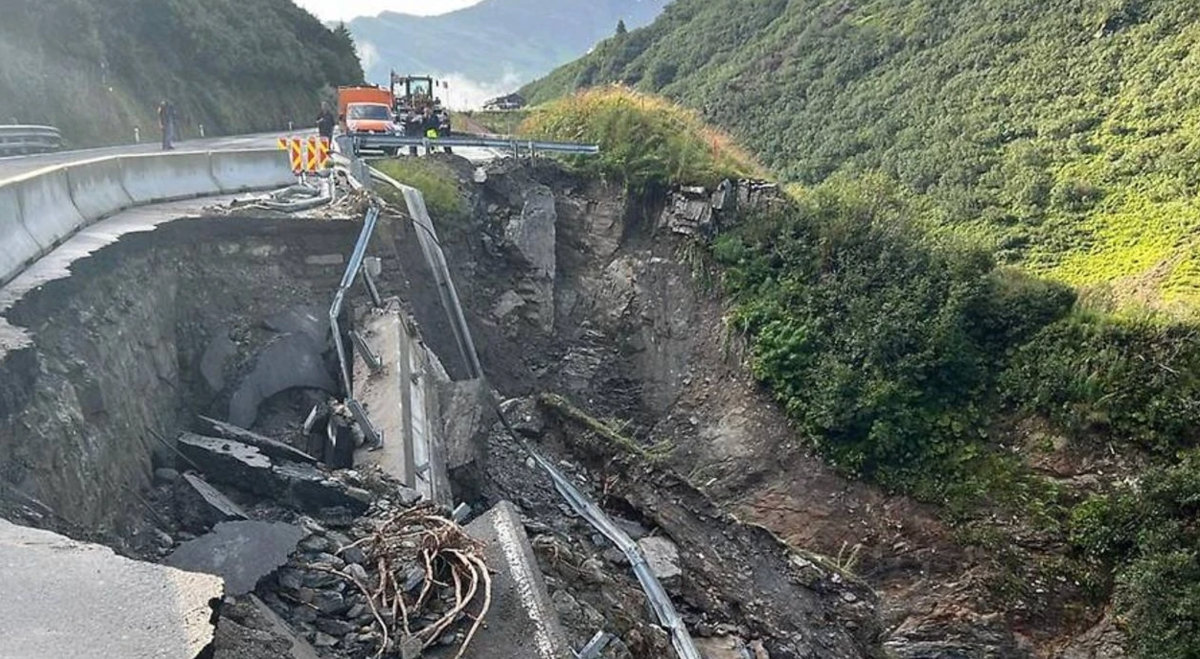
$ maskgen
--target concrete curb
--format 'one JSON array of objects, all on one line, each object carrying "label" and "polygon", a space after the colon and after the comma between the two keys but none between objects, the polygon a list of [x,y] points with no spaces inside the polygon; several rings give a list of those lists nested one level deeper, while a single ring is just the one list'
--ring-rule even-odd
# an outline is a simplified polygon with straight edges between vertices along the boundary
[{"label": "concrete curb", "polygon": [[84,224],[84,219],[71,199],[65,168],[55,168],[19,179],[9,184],[15,186],[20,203],[22,222],[26,230],[40,246],[42,250],[49,250]]}]

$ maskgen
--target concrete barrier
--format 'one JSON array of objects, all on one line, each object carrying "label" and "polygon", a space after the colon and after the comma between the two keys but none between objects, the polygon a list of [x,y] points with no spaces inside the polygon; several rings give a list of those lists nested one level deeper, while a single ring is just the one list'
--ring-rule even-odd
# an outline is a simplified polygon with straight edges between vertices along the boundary
[{"label": "concrete barrier", "polygon": [[131,206],[226,193],[282,187],[294,181],[285,152],[265,149],[207,153],[171,153],[110,157],[44,169],[0,182],[0,285],[12,280],[30,262],[40,257],[87,224]]},{"label": "concrete barrier", "polygon": [[25,265],[30,260],[37,257],[41,252],[41,247],[25,229],[17,193],[15,187],[8,185],[0,185],[0,284],[6,282],[16,275]]},{"label": "concrete barrier", "polygon": [[121,161],[115,158],[103,158],[67,166],[67,178],[71,197],[76,207],[85,220],[91,222],[133,205],[133,200],[125,190],[122,178]]},{"label": "concrete barrier", "polygon": [[75,232],[85,221],[71,199],[65,168],[57,167],[33,173],[21,178],[11,180],[6,184],[15,188],[21,207],[23,226],[44,251],[49,249]]},{"label": "concrete barrier", "polygon": [[276,149],[247,149],[249,150],[215,151],[210,154],[212,174],[222,193],[234,193],[250,190],[285,186],[295,183],[296,178],[291,169],[288,152]]},{"label": "concrete barrier", "polygon": [[211,173],[210,155],[206,153],[180,153],[176,154],[154,154],[120,157],[124,188],[135,204],[167,201],[216,194],[221,190]]}]

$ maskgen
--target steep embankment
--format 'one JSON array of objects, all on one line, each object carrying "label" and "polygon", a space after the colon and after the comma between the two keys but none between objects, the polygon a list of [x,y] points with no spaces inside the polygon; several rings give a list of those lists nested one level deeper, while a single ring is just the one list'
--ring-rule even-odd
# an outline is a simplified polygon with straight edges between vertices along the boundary
[{"label": "steep embankment", "polygon": [[1179,313],[1200,301],[1200,268],[1196,240],[1200,211],[1194,200],[1200,181],[1197,165],[1200,81],[1194,74],[1200,51],[1200,5],[1179,0],[1073,0],[1048,6],[1031,0],[999,1],[678,0],[650,27],[608,40],[588,56],[525,88],[537,103],[581,87],[617,81],[679,100],[730,130],[786,180],[811,185],[841,174],[880,172],[923,207],[922,219],[960,228],[987,241],[1000,258],[1088,289],[1093,299],[1142,302]]},{"label": "steep embankment", "polygon": [[172,98],[178,108],[184,136],[194,136],[200,123],[209,134],[227,134],[283,128],[290,119],[302,124],[315,115],[323,87],[359,82],[363,75],[347,32],[332,31],[288,0],[115,0],[98,3],[76,0],[12,0],[5,9],[0,30],[0,121],[58,125],[72,147],[132,140],[135,126],[140,128],[144,139],[154,139],[157,132],[156,106],[163,97]]},{"label": "steep embankment", "polygon": [[[751,516],[789,537],[807,537],[829,503],[787,483],[806,480],[797,466],[811,448],[839,470],[935,505],[955,548],[935,555],[969,555],[971,568],[957,576],[946,569],[936,585],[956,591],[942,616],[957,632],[904,624],[900,636],[930,638],[973,656],[1113,656],[1121,642],[1139,657],[1187,657],[1198,642],[1195,585],[1200,579],[1194,515],[1200,460],[1192,418],[1200,405],[1200,340],[1194,327],[1180,322],[1079,311],[1073,289],[997,263],[992,251],[938,228],[935,195],[922,196],[878,171],[860,175],[838,174],[732,226],[701,226],[706,248],[677,250],[699,274],[714,277],[725,296],[723,352],[745,348],[745,364],[775,397],[803,440],[760,453],[751,443],[740,447],[753,460],[767,460],[780,489],[763,495],[739,487]],[[754,167],[689,112],[618,87],[563,99],[532,113],[523,130],[535,136],[600,142],[604,155],[581,165],[602,178],[619,181],[650,203],[668,186],[740,175]],[[877,583],[900,602],[914,595],[892,578],[898,566],[912,560],[913,537],[880,547],[881,537],[865,531],[847,535],[881,557]],[[1111,601],[1118,617],[1102,615]]]},{"label": "steep embankment", "polygon": [[349,28],[361,50],[369,81],[386,84],[390,71],[431,74],[454,79],[454,94],[467,94],[464,85],[475,88],[477,94],[499,95],[582,55],[602,39],[613,34],[620,20],[633,29],[650,23],[667,4],[666,0],[486,0],[474,6],[446,14],[426,17],[387,12],[375,17],[362,17],[350,22]]}]

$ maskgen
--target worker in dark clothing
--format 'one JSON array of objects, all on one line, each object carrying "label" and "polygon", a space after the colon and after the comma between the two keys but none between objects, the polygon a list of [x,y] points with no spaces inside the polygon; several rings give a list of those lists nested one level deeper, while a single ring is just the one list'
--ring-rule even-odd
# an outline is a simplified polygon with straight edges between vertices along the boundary
[{"label": "worker in dark clothing", "polygon": [[[443,120],[434,112],[432,107],[426,106],[423,112],[422,123],[421,125],[424,136],[431,140],[435,140],[442,136]],[[447,153],[451,152],[450,147],[444,147]],[[437,147],[430,146],[430,153]]]},{"label": "worker in dark clothing", "polygon": [[322,103],[322,109],[316,120],[318,132],[320,137],[327,142],[331,141],[336,120],[330,108],[328,103]]},{"label": "worker in dark clothing", "polygon": [[174,149],[173,141],[177,138],[178,124],[178,117],[174,104],[165,99],[160,104],[158,110],[158,115],[160,128],[162,132],[162,146],[163,150],[170,150]]}]

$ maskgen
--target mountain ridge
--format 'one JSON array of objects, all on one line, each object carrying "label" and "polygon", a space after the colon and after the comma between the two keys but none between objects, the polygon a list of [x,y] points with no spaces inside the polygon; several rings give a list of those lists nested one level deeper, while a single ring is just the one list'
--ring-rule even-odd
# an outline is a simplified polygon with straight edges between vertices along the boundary
[{"label": "mountain ridge", "polygon": [[385,85],[390,70],[414,74],[428,74],[452,80],[452,96],[456,87],[477,103],[482,97],[504,93],[587,52],[596,42],[614,33],[622,19],[631,29],[649,23],[667,5],[667,0],[486,0],[476,5],[435,16],[416,16],[392,12],[354,19],[347,24],[359,47],[368,81]]}]

